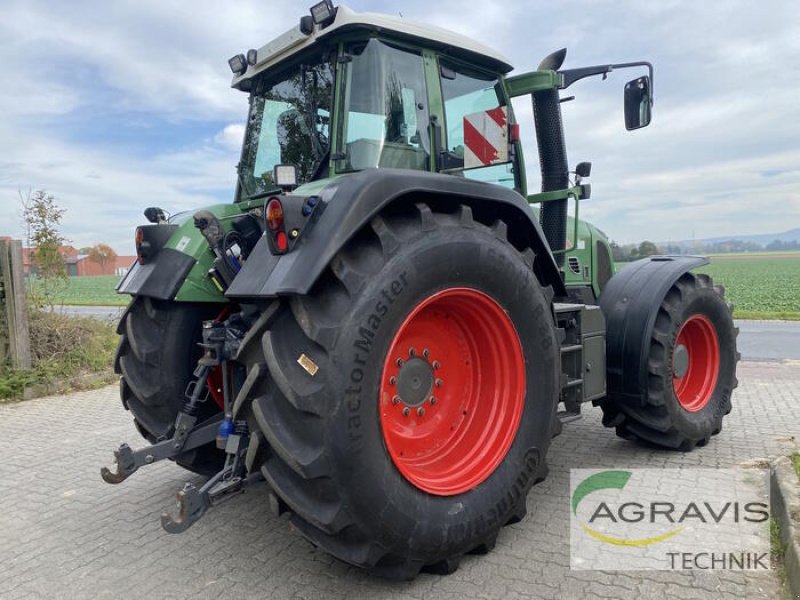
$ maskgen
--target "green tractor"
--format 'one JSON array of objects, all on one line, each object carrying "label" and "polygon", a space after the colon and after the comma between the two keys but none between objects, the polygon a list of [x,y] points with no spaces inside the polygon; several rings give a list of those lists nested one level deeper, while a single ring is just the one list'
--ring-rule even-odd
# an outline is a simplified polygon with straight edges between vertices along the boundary
[{"label": "green tractor", "polygon": [[[631,67],[641,74],[624,86],[624,122],[629,131],[649,124],[653,99],[653,67],[645,62],[563,69],[564,49],[547,57],[536,71],[510,76],[511,66],[500,54],[464,36],[396,17],[357,13],[323,0],[291,30],[261,48],[230,58],[234,88],[249,94],[249,110],[234,202],[171,217],[155,206],[144,211],[149,223],[136,229],[137,260],[117,289],[133,298],[119,325],[121,340],[114,368],[121,376],[121,399],[150,445],[135,451],[125,443],[115,452],[116,468],[101,470],[106,482],[120,483],[140,467],[166,458],[210,478],[201,488],[189,483],[178,492],[177,513],[161,516],[166,531],[182,532],[214,505],[265,479],[270,505],[311,541],[343,561],[389,578],[412,578],[422,571],[452,573],[463,555],[490,551],[502,526],[524,518],[529,489],[547,475],[546,456],[552,437],[590,401],[603,411],[603,423],[625,438],[680,451],[704,445],[720,431],[736,384],[736,331],[721,288],[692,270],[708,262],[700,257],[656,256],[633,263],[616,274],[607,238],[595,227],[578,219],[578,203],[590,197],[590,163],[567,166],[559,93],[581,79]],[[532,97],[541,172],[541,192],[529,193],[518,126],[510,101],[519,95]]]}]

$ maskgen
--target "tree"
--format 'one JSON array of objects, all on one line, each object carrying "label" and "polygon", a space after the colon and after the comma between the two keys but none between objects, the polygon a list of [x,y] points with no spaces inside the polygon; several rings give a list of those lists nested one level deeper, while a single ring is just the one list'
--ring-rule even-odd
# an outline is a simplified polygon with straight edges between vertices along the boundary
[{"label": "tree", "polygon": [[612,254],[612,258],[614,262],[623,262],[628,260],[629,256],[625,249],[618,244],[614,241],[610,241],[610,246]]},{"label": "tree", "polygon": [[660,252],[659,248],[652,242],[647,240],[640,243],[637,254],[641,258],[659,254]]},{"label": "tree", "polygon": [[61,247],[67,240],[59,233],[59,228],[65,209],[59,207],[54,197],[43,190],[38,190],[21,197],[23,220],[26,227],[31,253],[32,264],[35,266],[42,283],[41,290],[45,301],[52,309],[53,303],[53,296],[59,286],[65,285],[67,280],[66,263],[64,258],[60,252]]},{"label": "tree", "polygon": [[88,250],[88,259],[100,265],[102,273],[105,273],[106,266],[110,263],[113,263],[117,257],[117,253],[109,246],[103,243],[99,243]]}]

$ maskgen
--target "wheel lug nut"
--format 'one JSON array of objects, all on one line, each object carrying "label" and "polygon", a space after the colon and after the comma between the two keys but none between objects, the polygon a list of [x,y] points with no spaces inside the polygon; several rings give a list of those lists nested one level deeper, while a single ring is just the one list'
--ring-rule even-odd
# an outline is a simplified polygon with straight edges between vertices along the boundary
[{"label": "wheel lug nut", "polygon": [[416,355],[416,351],[415,348],[411,347],[409,350],[409,356],[413,357]]},{"label": "wheel lug nut", "polygon": [[431,396],[429,401],[432,406],[436,404],[437,400],[434,396]]},{"label": "wheel lug nut", "polygon": [[404,416],[408,416],[410,412],[409,406],[408,408],[407,406],[403,408],[402,413]]},{"label": "wheel lug nut", "polygon": [[398,395],[394,395],[391,401],[393,405],[397,405],[400,401],[400,397]]},{"label": "wheel lug nut", "polygon": [[442,379],[438,379],[438,377],[435,381],[435,386],[437,387],[441,387],[443,383]]},{"label": "wheel lug nut", "polygon": [[440,368],[441,366],[439,362],[440,361],[433,361],[433,363],[432,365],[435,370]]},{"label": "wheel lug nut", "polygon": [[390,386],[391,385],[396,385],[396,383],[397,381],[395,376],[391,376],[389,379]]},{"label": "wheel lug nut", "polygon": [[396,366],[401,367],[402,367],[403,363],[403,360],[400,358],[399,357],[396,361]]},{"label": "wheel lug nut", "polygon": [[419,408],[418,406],[417,412],[418,416],[423,416],[425,413],[424,409],[421,405]]},{"label": "wheel lug nut", "polygon": [[425,348],[423,351],[423,356],[426,358],[428,358],[430,354],[430,353],[429,349]]}]

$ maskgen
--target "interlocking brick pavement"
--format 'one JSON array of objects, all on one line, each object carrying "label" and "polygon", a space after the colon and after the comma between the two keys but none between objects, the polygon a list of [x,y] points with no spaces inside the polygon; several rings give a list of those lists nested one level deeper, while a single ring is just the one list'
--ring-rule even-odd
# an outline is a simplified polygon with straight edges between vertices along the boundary
[{"label": "interlocking brick pavement", "polygon": [[779,598],[782,592],[777,572],[624,572],[570,571],[569,566],[568,503],[569,469],[579,467],[726,467],[783,454],[796,447],[800,432],[800,363],[742,363],[739,368],[740,386],[734,397],[734,410],[726,420],[724,431],[707,446],[688,454],[655,450],[622,440],[601,425],[599,410],[588,407],[582,420],[568,424],[549,450],[550,476],[529,494],[527,519],[502,530],[496,549],[487,556],[467,556],[456,573],[446,577],[423,574],[413,582],[395,583],[372,578],[316,550],[282,519],[270,515],[263,486],[210,511],[202,520],[182,535],[169,535],[160,528],[159,514],[174,505],[174,493],[188,480],[201,481],[168,461],[145,468],[117,487],[103,483],[99,476],[99,466],[110,465],[113,449],[123,440],[137,446],[142,442],[119,403],[116,387],[0,406],[0,598],[182,598],[255,597],[312,599],[359,598],[580,598],[589,596],[607,598]]}]

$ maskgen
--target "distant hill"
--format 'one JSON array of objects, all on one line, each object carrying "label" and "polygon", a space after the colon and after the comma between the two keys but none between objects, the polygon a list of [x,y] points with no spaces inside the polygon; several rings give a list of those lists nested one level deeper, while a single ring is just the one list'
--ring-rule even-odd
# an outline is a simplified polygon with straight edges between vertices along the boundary
[{"label": "distant hill", "polygon": [[756,244],[763,247],[776,240],[782,242],[800,242],[800,228],[796,228],[780,233],[769,234],[735,235],[694,240],[668,241],[656,243],[661,247],[669,245],[684,248],[695,246],[700,244],[705,245],[717,244],[723,242],[736,241]]}]

